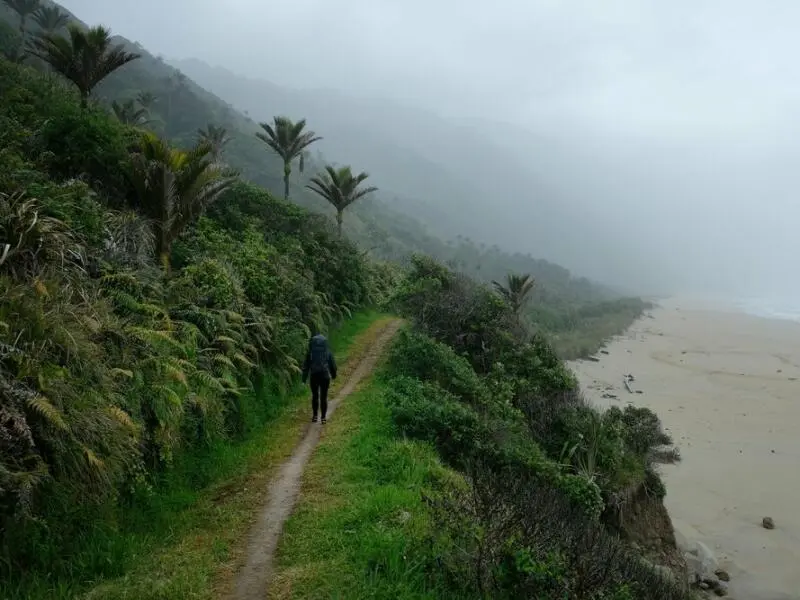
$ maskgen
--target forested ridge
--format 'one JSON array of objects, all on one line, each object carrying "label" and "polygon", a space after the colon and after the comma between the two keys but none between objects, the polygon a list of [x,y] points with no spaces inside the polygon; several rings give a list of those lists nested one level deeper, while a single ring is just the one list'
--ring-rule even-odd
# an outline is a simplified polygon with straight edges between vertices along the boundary
[{"label": "forested ridge", "polygon": [[[489,247],[462,237],[446,240],[438,239],[418,220],[393,207],[393,195],[379,191],[367,201],[352,206],[344,225],[348,237],[375,258],[405,263],[414,252],[422,252],[488,283],[503,279],[510,272],[531,274],[537,282],[530,307],[532,320],[552,334],[560,354],[566,357],[575,357],[595,351],[603,340],[640,314],[644,304],[635,299],[619,299],[619,294],[596,283],[572,276],[568,270],[550,262],[522,254],[510,254],[497,247]],[[132,103],[142,108],[137,98],[146,100],[149,125],[181,147],[193,143],[199,130],[211,124],[226,129],[229,141],[224,150],[226,162],[239,170],[242,179],[258,184],[278,196],[283,196],[283,166],[277,154],[266,152],[255,134],[262,130],[259,124],[196,84],[182,73],[135,44],[115,37],[115,42],[123,42],[128,50],[140,54],[140,58],[104,79],[93,94],[104,105]],[[304,170],[295,165],[291,179],[292,201],[317,212],[332,214],[330,205],[305,187],[312,177],[322,170],[326,160],[345,162],[347,157],[322,157],[312,145],[308,148]],[[0,3],[0,10],[5,9],[13,26],[19,21],[13,11]],[[436,197],[419,200],[435,209]],[[308,127],[324,138],[326,134],[309,123]],[[35,30],[37,24],[29,18],[29,26]],[[306,115],[289,115],[296,121]],[[368,182],[380,188],[382,181]],[[4,38],[14,37],[13,28]]]},{"label": "forested ridge", "polygon": [[[395,357],[407,367],[395,388],[409,393],[392,408],[399,429],[433,443],[457,469],[476,451],[513,469],[527,469],[582,505],[580,512],[595,524],[619,494],[645,486],[663,496],[651,458],[652,449],[669,441],[649,415],[614,414],[606,424],[574,397],[576,384],[551,346],[563,357],[589,354],[640,315],[646,303],[624,298],[548,262],[460,240],[438,241],[413,219],[396,214],[380,196],[380,183],[358,169],[327,163],[313,152],[314,124],[277,116],[273,121],[256,124],[137,46],[114,37],[103,27],[87,28],[47,1],[5,0],[0,27],[0,295],[0,578],[9,597],[71,597],[91,582],[124,574],[130,550],[118,543],[122,532],[143,527],[143,517],[168,486],[197,491],[222,475],[202,459],[248,439],[273,418],[277,406],[297,389],[300,358],[311,330],[335,328],[357,313],[377,307],[400,311],[431,337],[403,337],[412,354]],[[521,390],[531,388],[539,398],[566,394],[567,435],[560,439],[518,438]],[[444,360],[456,383],[467,377],[468,387],[456,389],[408,362],[415,353]],[[651,443],[625,451],[626,427],[645,427]],[[593,431],[592,467],[584,467],[578,446]],[[496,425],[511,435],[511,446],[492,449]],[[594,468],[601,442],[609,445],[608,465]],[[628,567],[621,563],[616,578],[590,589],[611,589]],[[464,448],[442,441],[460,428]],[[470,408],[455,407],[451,394],[466,394]],[[444,395],[431,408],[427,393]],[[517,369],[506,383],[503,369]]]}]

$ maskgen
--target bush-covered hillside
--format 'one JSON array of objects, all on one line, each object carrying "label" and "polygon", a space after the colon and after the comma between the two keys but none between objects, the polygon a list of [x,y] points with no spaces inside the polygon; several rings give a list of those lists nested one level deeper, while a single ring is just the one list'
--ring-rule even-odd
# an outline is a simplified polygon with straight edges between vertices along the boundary
[{"label": "bush-covered hillside", "polygon": [[657,464],[678,458],[656,415],[647,409],[613,408],[602,414],[584,401],[572,374],[555,355],[547,342],[528,328],[510,303],[490,289],[451,271],[431,259],[419,257],[398,288],[391,305],[411,323],[397,336],[381,371],[363,391],[346,402],[307,469],[303,498],[287,526],[272,590],[275,597],[332,598],[604,600],[690,600],[683,559],[676,546]]},{"label": "bush-covered hillside", "polygon": [[[611,293],[547,262],[477,247],[465,240],[450,245],[427,236],[413,220],[397,218],[379,202],[362,201],[346,214],[346,236],[338,236],[329,209],[303,192],[294,173],[293,204],[272,194],[283,189],[283,165],[255,133],[253,124],[167,66],[128,43],[110,64],[103,30],[69,29],[57,22],[50,37],[40,37],[48,22],[43,16],[24,23],[25,48],[15,20],[0,27],[0,201],[0,586],[4,596],[26,597],[29,586],[68,598],[89,582],[119,575],[127,557],[117,542],[127,526],[123,518],[159,496],[171,474],[179,470],[188,490],[209,484],[201,460],[211,448],[233,447],[262,429],[280,398],[297,383],[298,362],[311,329],[327,329],[359,310],[394,298],[397,307],[418,323],[419,332],[404,337],[395,352],[393,411],[403,432],[433,442],[451,465],[469,474],[477,456],[485,468],[549,486],[583,524],[612,519],[612,504],[632,490],[660,491],[649,456],[661,438],[651,416],[616,412],[602,419],[577,399],[574,382],[547,340],[569,355],[589,352],[641,313],[641,301],[615,299]],[[484,282],[498,281],[494,291],[413,252],[427,252]],[[79,46],[93,53],[102,46],[102,67],[69,55]],[[589,589],[616,589],[630,563],[621,562],[610,584]],[[230,143],[214,143],[211,128],[225,127]],[[652,443],[635,444],[634,426],[653,435]],[[549,420],[526,418],[526,411],[543,411]],[[303,182],[320,166],[309,158]],[[578,550],[566,539],[559,548],[565,555]],[[396,288],[409,263],[412,273]],[[183,468],[194,457],[199,470]],[[458,561],[447,566],[458,579]]]},{"label": "bush-covered hillside", "polygon": [[[572,358],[592,353],[610,336],[618,333],[642,313],[646,305],[638,299],[625,299],[600,285],[571,275],[569,271],[550,262],[519,254],[512,255],[498,248],[484,248],[464,238],[443,241],[430,234],[420,222],[393,209],[391,197],[384,197],[379,190],[378,195],[349,208],[344,228],[348,236],[374,258],[406,263],[414,252],[426,254],[486,283],[504,279],[510,272],[531,274],[537,282],[530,303],[530,320],[550,335],[560,356]],[[111,111],[111,103],[132,102],[134,107],[146,109],[147,126],[183,147],[196,141],[198,131],[211,125],[225,127],[230,139],[223,152],[224,159],[239,171],[242,179],[260,185],[275,194],[283,194],[282,163],[254,134],[261,130],[258,124],[138,45],[116,37],[115,42],[124,43],[127,50],[139,53],[142,57],[104,79],[92,95]],[[291,180],[292,201],[326,215],[332,214],[328,204],[304,187],[321,168],[325,160],[311,145],[303,173],[295,167]],[[0,3],[0,20],[4,15],[8,27],[0,27],[0,38],[10,51],[19,52],[18,20],[14,12]],[[32,32],[38,32],[38,24],[29,18],[27,26]],[[437,198],[428,198],[428,202],[435,204]],[[315,131],[324,137],[325,131]],[[330,157],[336,160],[347,157]]]},{"label": "bush-covered hillside", "polygon": [[[114,527],[115,512],[141,494],[180,456],[224,440],[236,440],[259,426],[268,410],[269,397],[294,382],[310,328],[327,328],[359,308],[379,302],[392,285],[392,269],[368,261],[351,242],[339,238],[328,220],[271,197],[267,191],[236,180],[208,160],[201,145],[186,153],[171,148],[168,156],[149,154],[150,134],[121,124],[102,107],[83,107],[60,80],[0,59],[0,298],[0,523],[3,578],[33,569],[57,574],[76,568],[69,558],[95,526]],[[165,225],[152,205],[160,197],[142,189],[147,175],[137,168],[146,156],[148,168],[182,182],[192,169],[227,186],[214,212],[180,231],[163,265],[156,246]]]},{"label": "bush-covered hillside", "polygon": [[[414,552],[426,554],[431,585],[461,598],[689,599],[683,578],[669,520],[661,502],[666,493],[656,470],[657,461],[677,458],[656,416],[647,409],[613,407],[602,414],[584,402],[575,380],[544,339],[520,325],[518,315],[492,291],[450,271],[429,259],[419,258],[395,297],[396,307],[415,324],[399,337],[387,362],[386,401],[399,434],[434,445],[444,462],[464,475],[463,486],[443,478],[429,496],[429,543],[417,547]],[[626,541],[638,527],[657,542],[634,550]],[[677,569],[674,577],[654,567],[653,563]]]}]

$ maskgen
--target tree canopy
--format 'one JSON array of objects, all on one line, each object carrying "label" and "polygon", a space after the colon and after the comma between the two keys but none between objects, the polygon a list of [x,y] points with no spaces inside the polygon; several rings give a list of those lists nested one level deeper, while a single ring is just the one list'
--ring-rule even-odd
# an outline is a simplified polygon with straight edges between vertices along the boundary
[{"label": "tree canopy", "polygon": [[272,123],[259,123],[264,132],[259,132],[255,135],[265,143],[282,159],[284,166],[284,191],[285,199],[289,200],[290,188],[291,163],[298,158],[300,162],[300,171],[304,171],[304,152],[311,144],[322,139],[312,131],[305,131],[306,121],[302,119],[296,122],[285,116],[275,116]]},{"label": "tree canopy", "polygon": [[155,230],[156,252],[163,264],[167,265],[172,245],[179,235],[228,189],[236,180],[235,173],[213,161],[211,143],[201,142],[189,150],[175,149],[166,141],[151,133],[144,133],[141,138],[137,151],[132,155],[130,177],[136,192],[136,207],[153,221]]},{"label": "tree canopy", "polygon": [[339,235],[342,236],[343,213],[348,207],[361,198],[378,190],[378,187],[359,187],[369,176],[365,171],[354,176],[350,166],[338,168],[329,165],[325,167],[325,172],[312,178],[308,188],[329,202],[336,210],[336,218]]},{"label": "tree canopy", "polygon": [[54,34],[68,25],[70,21],[69,15],[61,10],[58,6],[54,5],[48,6],[44,5],[39,7],[33,15],[33,20],[45,34]]},{"label": "tree canopy", "polygon": [[50,33],[46,33],[32,41],[33,53],[78,87],[82,106],[86,106],[92,90],[106,77],[128,63],[139,58],[139,54],[125,51],[121,44],[112,45],[110,30],[99,25],[85,30],[75,24],[68,26],[67,36]]}]

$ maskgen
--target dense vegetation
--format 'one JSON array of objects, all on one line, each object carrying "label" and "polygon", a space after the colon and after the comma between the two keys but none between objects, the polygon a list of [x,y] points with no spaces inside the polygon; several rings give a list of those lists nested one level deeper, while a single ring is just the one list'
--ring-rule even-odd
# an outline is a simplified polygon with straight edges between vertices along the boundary
[{"label": "dense vegetation", "polygon": [[[259,139],[257,126],[140,48],[112,39],[105,28],[77,28],[49,4],[11,25],[0,24],[0,206],[0,581],[24,595],[26,581],[90,581],[118,574],[124,561],[112,539],[125,527],[123,515],[157,498],[164,479],[189,457],[203,456],[211,447],[237,444],[264,426],[274,402],[297,382],[297,362],[311,328],[327,329],[358,310],[393,298],[394,306],[417,323],[417,331],[403,335],[393,354],[389,403],[399,430],[434,444],[445,461],[512,514],[535,485],[549,491],[539,499],[613,549],[611,579],[596,582],[576,575],[578,549],[574,536],[555,539],[547,557],[530,539],[540,522],[516,521],[510,538],[458,540],[463,524],[442,521],[438,543],[463,546],[468,553],[441,557],[454,584],[511,597],[526,590],[538,569],[563,568],[564,593],[623,592],[623,575],[646,587],[653,573],[629,559],[599,523],[612,523],[615,504],[643,485],[656,495],[664,494],[652,465],[653,450],[667,441],[653,415],[614,410],[602,417],[581,403],[573,379],[550,344],[571,357],[589,352],[641,313],[643,302],[623,299],[548,262],[477,247],[466,239],[447,244],[428,236],[417,223],[397,216],[379,200],[349,205],[373,189],[347,167],[323,169],[305,152],[315,136],[302,121],[279,120]],[[493,536],[497,524],[467,504],[463,512]],[[185,473],[191,489],[201,489],[209,479],[203,468]],[[462,573],[476,551],[481,556],[471,584]],[[529,570],[498,577],[511,558]],[[467,274],[459,275],[415,252],[427,253]],[[474,281],[498,281],[498,293]],[[505,551],[487,557],[482,543]],[[398,291],[402,265],[412,268]],[[530,274],[533,279],[506,277],[511,272]],[[83,551],[99,539],[109,543]],[[297,204],[274,198],[291,195]]]},{"label": "dense vegetation", "polygon": [[[368,389],[347,401],[308,468],[303,500],[289,523],[278,561],[274,597],[466,598],[470,599],[515,598],[599,600],[690,599],[684,586],[679,553],[669,539],[673,532],[662,503],[665,491],[656,469],[659,462],[678,458],[655,414],[631,406],[600,413],[583,401],[573,377],[544,340],[519,319],[512,293],[525,290],[525,278],[505,284],[502,295],[420,256],[393,296],[393,306],[412,322],[398,335],[381,371]],[[325,556],[325,569],[319,569],[319,556]]]},{"label": "dense vegetation", "polygon": [[[148,132],[121,124],[105,109],[86,105],[58,80],[0,59],[2,147],[0,151],[0,298],[0,521],[3,580],[32,570],[57,576],[88,568],[70,559],[97,527],[114,530],[120,510],[147,497],[160,477],[180,457],[225,440],[238,440],[260,426],[268,411],[268,399],[296,381],[297,364],[311,327],[327,328],[359,307],[377,303],[392,284],[392,271],[366,259],[349,240],[340,239],[329,220],[273,198],[263,190],[234,179],[230,171],[209,159],[210,147],[201,141],[185,152]],[[103,575],[102,559],[83,575]],[[203,208],[221,195],[212,212],[200,217]]]},{"label": "dense vegetation", "polygon": [[[345,234],[374,258],[406,264],[413,253],[427,254],[472,277],[485,282],[504,279],[508,273],[526,273],[532,275],[536,282],[528,304],[529,320],[549,335],[560,356],[574,358],[595,352],[608,337],[619,333],[647,307],[640,299],[620,299],[618,294],[588,280],[572,276],[568,270],[552,263],[523,254],[510,254],[497,247],[487,247],[462,237],[446,242],[434,236],[417,220],[397,211],[391,194],[375,193],[367,202],[358,202],[349,208],[343,227]],[[125,51],[139,54],[140,58],[113,73],[97,85],[93,95],[112,110],[114,101],[126,122],[145,124],[181,148],[196,143],[198,130],[225,130],[224,142],[220,150],[225,162],[238,170],[242,180],[258,184],[274,194],[282,196],[286,193],[286,163],[281,153],[273,151],[257,134],[270,138],[263,127],[197,85],[183,74],[136,44],[115,37],[114,42],[123,43]],[[293,201],[314,211],[335,216],[337,211],[332,202],[311,191],[312,179],[321,174],[327,184],[325,161],[310,145],[292,153],[288,183]],[[18,20],[15,13],[0,2],[0,46],[8,53],[19,53]],[[28,27],[31,32],[37,31],[37,24],[29,19]],[[316,131],[311,138],[324,136],[325,131]],[[427,204],[435,205],[436,197],[429,197]],[[275,122],[269,126],[279,138]],[[4,13],[10,25],[2,23]],[[290,123],[296,127],[301,120]]]},{"label": "dense vegetation", "polygon": [[[573,377],[543,338],[520,323],[509,293],[503,299],[483,286],[450,271],[430,259],[418,258],[395,298],[397,308],[414,322],[414,328],[400,336],[387,362],[386,402],[400,434],[433,444],[446,464],[465,475],[462,486],[445,479],[428,499],[433,522],[430,528],[431,572],[444,577],[446,590],[463,598],[616,598],[687,598],[687,592],[670,577],[666,577],[621,540],[620,514],[630,509],[631,498],[659,503],[665,491],[655,467],[657,461],[676,458],[656,416],[647,409],[613,407],[602,414],[584,401]],[[506,292],[525,289],[525,281],[511,282]]]}]

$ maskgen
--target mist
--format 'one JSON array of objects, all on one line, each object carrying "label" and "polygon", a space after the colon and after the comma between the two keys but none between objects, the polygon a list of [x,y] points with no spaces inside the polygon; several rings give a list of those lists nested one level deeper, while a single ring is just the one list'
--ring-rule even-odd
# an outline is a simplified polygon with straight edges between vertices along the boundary
[{"label": "mist", "polygon": [[[436,204],[441,192],[421,176],[417,182],[376,158],[374,148],[358,151],[359,136],[377,146],[385,140],[443,168],[465,202],[444,204],[451,226],[483,242],[548,258],[584,275],[643,293],[699,293],[729,295],[790,295],[800,293],[793,271],[798,250],[796,190],[800,187],[800,138],[795,114],[800,103],[799,39],[800,5],[792,0],[775,0],[767,5],[744,0],[610,1],[504,0],[491,4],[475,0],[407,1],[364,0],[275,2],[187,0],[100,3],[95,0],[67,0],[66,8],[173,60],[193,58],[318,99],[319,119],[332,119],[348,105],[364,108],[348,134],[327,131],[304,114],[329,145],[322,148],[332,159],[370,170],[379,188]],[[253,101],[251,116],[263,121],[285,106]],[[383,124],[363,121],[370,110]]]}]

